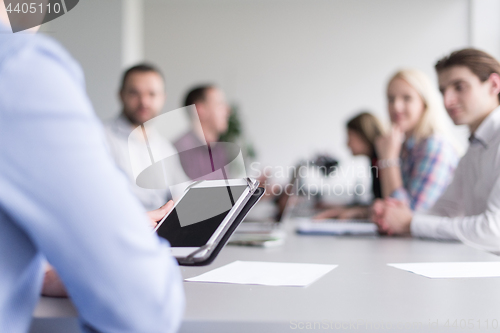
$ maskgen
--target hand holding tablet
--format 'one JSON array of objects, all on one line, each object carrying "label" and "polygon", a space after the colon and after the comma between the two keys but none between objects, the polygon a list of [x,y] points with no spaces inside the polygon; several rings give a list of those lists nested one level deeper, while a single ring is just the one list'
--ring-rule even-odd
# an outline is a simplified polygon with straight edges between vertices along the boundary
[{"label": "hand holding tablet", "polygon": [[212,254],[223,246],[235,228],[234,223],[239,223],[253,206],[260,199],[261,191],[257,192],[260,194],[258,198],[252,197],[258,189],[258,181],[248,178],[241,179],[202,181],[193,183],[186,191],[170,212],[160,221],[155,229],[159,236],[165,238],[170,242],[172,254],[180,264],[200,264],[210,259],[213,260]]}]

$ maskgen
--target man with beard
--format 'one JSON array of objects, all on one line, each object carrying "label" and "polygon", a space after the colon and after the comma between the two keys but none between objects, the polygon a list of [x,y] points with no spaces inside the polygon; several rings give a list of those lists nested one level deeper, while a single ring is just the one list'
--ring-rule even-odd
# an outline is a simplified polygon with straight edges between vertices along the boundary
[{"label": "man with beard", "polygon": [[[178,158],[174,158],[168,165],[165,171],[165,189],[151,189],[138,186],[132,169],[131,159],[140,159],[140,156],[131,156],[129,152],[129,144],[134,144],[133,140],[129,142],[129,136],[134,129],[159,115],[166,101],[165,85],[163,76],[157,68],[148,64],[139,64],[129,69],[124,73],[119,95],[122,106],[122,112],[118,117],[106,123],[105,128],[112,154],[117,164],[131,182],[132,190],[147,210],[152,210],[161,206],[172,197],[167,185],[173,185],[182,183],[188,180],[179,162]],[[158,133],[148,133],[150,137],[150,141],[154,139],[156,144],[164,155],[175,156],[177,153],[174,147]],[[145,142],[138,142],[142,146]]]}]

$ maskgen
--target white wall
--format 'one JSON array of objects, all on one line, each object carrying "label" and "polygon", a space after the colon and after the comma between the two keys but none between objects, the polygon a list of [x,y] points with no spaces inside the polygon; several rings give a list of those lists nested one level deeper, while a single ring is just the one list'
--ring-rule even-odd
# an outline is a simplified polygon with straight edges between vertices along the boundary
[{"label": "white wall", "polygon": [[437,59],[456,49],[468,46],[468,0],[460,0],[251,0],[148,0],[145,4],[145,58],[158,64],[165,71],[169,96],[166,110],[178,108],[187,88],[199,82],[215,82],[225,89],[231,101],[238,103],[244,115],[246,130],[256,146],[261,162],[272,165],[287,165],[321,150],[346,158],[344,123],[359,109],[370,109],[386,120],[384,89],[389,75],[400,67],[418,67],[434,77],[433,66]]},{"label": "white wall", "polygon": [[130,67],[144,60],[144,12],[143,14],[144,4],[143,0],[122,0],[123,9],[122,10],[123,15],[122,20],[122,64],[124,68]]},{"label": "white wall", "polygon": [[99,117],[106,119],[118,113],[117,91],[123,67],[145,58],[158,64],[166,72],[169,97],[165,110],[179,108],[184,93],[193,83],[216,82],[225,89],[231,101],[238,103],[243,113],[246,128],[259,153],[259,160],[270,165],[286,165],[323,150],[346,158],[344,122],[360,108],[371,109],[386,120],[384,89],[388,77],[397,67],[410,66],[421,68],[435,79],[432,66],[437,59],[452,50],[470,45],[481,48],[500,58],[500,1],[494,0],[183,0],[83,0],[69,13],[45,25],[42,30],[60,41],[81,64],[85,72],[88,92]]},{"label": "white wall", "polygon": [[42,31],[48,35],[58,40],[72,55],[81,65],[85,74],[87,91],[97,113],[102,118],[107,118],[119,112],[119,106],[117,98],[117,91],[122,68],[122,0],[81,0],[74,9],[59,18],[44,25]]},{"label": "white wall", "polygon": [[470,45],[474,47],[479,48],[489,53],[500,60],[500,1],[496,0],[470,0]]}]

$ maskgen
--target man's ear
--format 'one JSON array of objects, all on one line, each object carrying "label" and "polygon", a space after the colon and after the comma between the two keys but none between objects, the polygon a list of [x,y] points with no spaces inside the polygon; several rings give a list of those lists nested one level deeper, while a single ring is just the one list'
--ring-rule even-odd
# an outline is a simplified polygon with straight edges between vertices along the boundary
[{"label": "man's ear", "polygon": [[206,110],[203,103],[195,103],[196,110],[198,114],[198,116],[201,122],[205,117],[206,115]]},{"label": "man's ear", "polygon": [[489,82],[490,80],[491,86],[491,93],[495,95],[498,95],[500,92],[500,75],[496,73],[492,73],[488,79]]}]

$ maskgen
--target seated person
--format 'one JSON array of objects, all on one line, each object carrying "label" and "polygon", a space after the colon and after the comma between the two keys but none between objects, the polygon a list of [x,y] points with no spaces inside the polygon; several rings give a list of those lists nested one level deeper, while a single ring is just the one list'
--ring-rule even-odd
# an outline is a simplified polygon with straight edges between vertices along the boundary
[{"label": "seated person", "polygon": [[432,208],[426,213],[414,213],[406,205],[394,200],[379,201],[375,203],[372,217],[382,231],[393,235],[410,233],[414,236],[448,240],[459,240],[469,245],[491,252],[500,252],[500,101],[500,63],[487,53],[473,49],[464,49],[453,53],[437,62],[435,68],[437,72],[440,90],[443,95],[445,108],[456,125],[467,124],[471,132],[469,148],[457,167],[453,181]]},{"label": "seated person", "polygon": [[13,35],[3,1],[0,1],[0,87],[0,132],[3,140],[0,146],[0,278],[0,332],[29,332],[34,308],[38,302],[44,270],[45,260],[49,260],[58,271],[68,290],[79,316],[79,326],[83,332],[177,332],[181,323],[184,305],[182,279],[179,268],[171,255],[168,243],[153,234],[146,224],[146,216],[139,202],[128,190],[127,183],[114,164],[104,144],[105,138],[100,124],[85,93],[83,74],[80,67],[60,45],[48,37],[32,35],[28,32]]},{"label": "seated person", "polygon": [[218,166],[226,165],[229,161],[228,152],[224,144],[218,144],[219,137],[227,131],[230,111],[223,92],[215,86],[211,85],[204,85],[192,89],[187,95],[185,99],[185,106],[195,105],[201,127],[192,125],[194,127],[173,143],[179,153],[180,161],[185,172],[188,177],[193,180],[198,179],[221,179],[226,178],[212,173],[218,169]]},{"label": "seated person", "polygon": [[[370,168],[372,179],[372,190],[374,199],[378,199],[382,197],[377,167],[377,156],[375,148],[375,140],[380,136],[384,134],[384,130],[382,125],[378,119],[372,114],[367,112],[362,112],[347,122],[347,131],[348,139],[347,144],[354,156],[358,156],[363,155],[369,157],[371,164]],[[364,218],[369,218],[369,206],[352,206],[350,207],[336,207],[323,211],[314,217],[318,219],[331,218],[347,219]]]},{"label": "seated person", "polygon": [[376,144],[376,152],[379,159],[378,166],[382,196],[384,198],[392,197],[405,203],[411,210],[418,211],[429,209],[444,191],[450,182],[459,159],[457,151],[446,134],[445,128],[442,127],[441,113],[444,115],[437,93],[426,75],[418,70],[409,69],[399,71],[391,77],[387,88],[388,110],[392,126],[388,134],[377,139]]},{"label": "seated person", "polygon": [[[168,189],[149,189],[138,186],[132,170],[131,158],[142,158],[138,156],[130,156],[129,149],[129,144],[134,144],[135,140],[129,141],[129,136],[134,129],[159,115],[166,101],[165,86],[162,73],[152,65],[142,64],[130,68],[124,73],[119,95],[122,106],[122,111],[120,115],[105,124],[105,130],[113,158],[118,166],[125,174],[131,183],[131,189],[147,210],[157,209],[173,196]],[[168,166],[165,182],[169,185],[179,184],[189,180],[185,174],[178,159],[174,159]],[[176,151],[172,144],[165,139],[158,133],[154,135],[156,145],[161,148],[162,152],[168,155],[175,155]],[[143,141],[135,143],[143,146]],[[154,133],[149,132],[151,140]],[[181,193],[174,193],[175,197]]]}]

